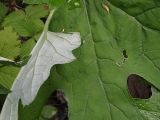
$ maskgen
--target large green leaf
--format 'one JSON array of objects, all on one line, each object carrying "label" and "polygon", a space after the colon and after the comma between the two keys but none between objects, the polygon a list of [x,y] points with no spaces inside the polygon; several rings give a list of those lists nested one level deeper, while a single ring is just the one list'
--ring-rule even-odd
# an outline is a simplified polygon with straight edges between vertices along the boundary
[{"label": "large green leaf", "polygon": [[[136,0],[132,1],[128,0],[110,0],[106,1],[102,0],[81,0],[81,8],[74,10],[69,10],[64,7],[59,10],[50,27],[54,31],[60,31],[64,30],[65,32],[76,31],[80,31],[83,39],[83,44],[80,49],[76,50],[75,53],[78,58],[78,60],[70,64],[64,65],[57,65],[53,70],[50,77],[51,84],[46,83],[40,92],[35,102],[30,106],[21,111],[21,115],[24,116],[28,114],[31,110],[36,111],[34,110],[40,111],[40,108],[45,102],[50,93],[42,93],[42,91],[47,90],[51,91],[57,88],[63,89],[68,97],[69,101],[69,120],[145,120],[147,119],[152,120],[154,115],[154,120],[159,119],[159,99],[156,94],[159,96],[159,90],[155,95],[155,91],[150,99],[144,100],[133,99],[128,93],[127,83],[127,79],[130,74],[137,74],[141,76],[158,89],[160,89],[160,84],[159,80],[160,74],[160,53],[159,55],[160,48],[159,41],[160,33],[159,29],[160,25],[159,8],[160,0]],[[128,56],[127,60],[123,55],[124,49]],[[41,102],[38,109],[32,107]],[[38,114],[31,117],[30,120],[34,120]],[[26,117],[21,119],[26,120]]]}]

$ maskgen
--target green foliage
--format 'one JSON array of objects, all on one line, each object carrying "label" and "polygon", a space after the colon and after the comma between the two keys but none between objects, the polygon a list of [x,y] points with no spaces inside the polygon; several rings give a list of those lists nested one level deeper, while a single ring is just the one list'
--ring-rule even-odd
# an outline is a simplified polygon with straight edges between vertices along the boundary
[{"label": "green foliage", "polygon": [[42,18],[43,18],[47,16],[48,14],[48,8],[45,7],[45,5],[38,5],[34,6],[29,6],[25,9],[25,13],[23,10],[18,10],[13,12],[5,18],[4,23],[3,21],[3,26],[12,26],[19,35],[24,36],[33,36],[42,31],[43,29],[44,23],[39,19]]},{"label": "green foliage", "polygon": [[18,74],[19,68],[9,65],[7,66],[0,65],[0,84],[4,87],[8,89],[10,89],[13,83],[15,78],[16,78],[17,74]]},{"label": "green foliage", "polygon": [[61,7],[63,4],[67,5],[69,9],[72,9],[81,7],[80,0],[35,0],[37,1],[31,0],[24,0],[25,3],[32,4],[40,4],[44,3],[48,4],[51,8]]},{"label": "green foliage", "polygon": [[0,23],[1,23],[7,12],[7,8],[0,2]]},{"label": "green foliage", "polygon": [[3,31],[2,29],[0,32],[0,56],[2,56],[6,58],[12,59],[13,60],[19,55],[20,51],[20,41],[18,39],[17,33],[13,31],[14,30],[10,27],[5,27]]},{"label": "green foliage", "polygon": [[80,8],[81,6],[80,0],[69,0],[68,3],[68,8],[71,9]]},{"label": "green foliage", "polygon": [[52,7],[58,7],[62,5],[65,1],[66,0],[49,0],[49,5]]},{"label": "green foliage", "polygon": [[0,95],[7,94],[11,92],[9,89],[7,89],[4,87],[0,85]]},{"label": "green foliage", "polygon": [[49,5],[51,7],[58,7],[62,5],[65,1],[66,0],[24,0],[25,3],[32,4],[40,4],[45,3]]},{"label": "green foliage", "polygon": [[[20,41],[18,41],[18,37],[16,31],[15,33],[11,27],[5,27],[3,31],[2,29],[0,32],[0,56],[2,56],[6,58],[14,60],[19,54],[20,52]],[[6,66],[5,66],[2,64],[0,64],[0,84],[5,87],[5,88],[10,89],[15,78],[18,72],[18,68],[15,67],[10,65]]]},{"label": "green foliage", "polygon": [[[155,91],[151,98],[147,100],[139,100],[143,108],[138,106],[138,104],[135,104],[138,100],[133,98],[128,94],[127,81],[127,77],[131,74],[137,74],[141,76],[157,88],[160,89],[159,79],[160,71],[159,51],[160,49],[159,42],[160,32],[158,28],[160,24],[158,21],[159,17],[159,11],[157,7],[159,0],[142,0],[141,2],[138,0],[133,1],[127,0],[110,0],[104,3],[107,8],[109,8],[109,12],[101,6],[103,2],[90,0],[81,0],[81,8],[74,10],[70,10],[66,7],[58,11],[50,27],[54,31],[62,31],[63,28],[65,32],[80,31],[83,40],[83,44],[80,49],[76,50],[75,53],[78,59],[74,63],[63,65],[57,65],[51,73],[50,79],[53,89],[59,88],[64,90],[69,100],[69,120],[86,120],[90,119],[95,120],[144,120],[148,119],[151,120],[153,115],[155,119],[159,119],[159,108],[160,110],[159,102],[160,98],[157,96],[155,101]],[[128,57],[126,60],[123,54],[123,50],[126,50]],[[40,91],[38,97],[46,96],[46,94]],[[154,112],[152,108],[156,108],[157,112],[156,111],[157,117],[153,114]],[[44,84],[45,89],[51,90],[49,86],[47,89],[47,84]],[[22,115],[28,114],[29,111],[25,111]],[[34,103],[35,104],[39,102],[38,98]],[[149,103],[149,107],[145,105]],[[159,91],[156,92],[159,96]],[[28,107],[32,108],[32,105]]]},{"label": "green foliage", "polygon": [[36,43],[35,44],[35,40],[36,39],[32,38],[30,39],[21,45],[20,57],[23,58],[29,55],[32,49]]},{"label": "green foliage", "polygon": [[49,0],[24,0],[25,3],[30,4],[36,4],[49,3]]},{"label": "green foliage", "polygon": [[[1,61],[0,68],[0,84],[9,89],[10,89],[15,78],[16,77],[19,70],[20,69],[15,66],[22,66],[27,60],[26,58],[29,54],[31,50],[35,44],[36,39],[37,41],[37,36],[39,36],[39,33],[43,30],[44,24],[40,19],[41,18],[43,18],[47,16],[49,11],[48,8],[43,5],[33,5],[35,6],[30,5],[25,9],[25,13],[23,10],[17,10],[11,13],[6,17],[5,18],[2,24],[3,27],[4,25],[4,30],[1,30],[0,33],[0,56],[5,57],[9,59],[15,60],[19,57],[20,60],[25,60],[21,63],[17,63],[19,64],[12,63],[2,64],[2,62]],[[28,41],[21,44],[18,36],[27,36],[32,37]],[[0,4],[1,7],[0,7],[1,18],[5,16],[7,8],[4,5]],[[4,10],[1,8],[5,8]],[[4,11],[1,12],[1,9],[2,10]]]},{"label": "green foliage", "polygon": [[41,117],[38,119],[41,120],[50,119],[52,116],[56,114],[57,110],[53,107],[48,105],[49,106],[44,106],[43,110],[42,108]]},{"label": "green foliage", "polygon": [[[159,81],[160,71],[160,56],[159,52],[160,48],[159,42],[160,32],[160,23],[159,19],[160,14],[159,9],[160,4],[159,0],[136,0],[132,1],[128,0],[108,0],[108,2],[104,2],[105,8],[102,7],[102,1],[94,0],[80,0],[80,7],[73,10],[74,2],[71,2],[70,10],[67,6],[58,10],[50,26],[50,30],[60,32],[63,30],[66,32],[79,31],[83,40],[82,47],[74,52],[78,59],[72,63],[64,65],[56,65],[52,70],[50,77],[46,83],[42,86],[36,99],[31,105],[20,109],[19,115],[21,120],[34,120],[38,118],[46,101],[53,90],[58,88],[64,90],[69,100],[69,120],[86,120],[90,119],[95,120],[153,120],[160,120],[160,115],[159,111],[160,107],[159,103],[160,97],[159,91],[160,87]],[[128,94],[127,83],[127,77],[133,73],[141,76],[144,78],[155,87],[156,87],[151,98],[147,100],[134,99]],[[32,10],[28,10],[31,11],[26,14],[22,11],[12,13],[11,18],[7,17],[5,20],[4,25],[9,25],[13,26],[18,33],[23,35],[32,36],[37,29],[33,28],[32,31],[27,23],[18,30],[17,26],[21,26],[23,25],[17,25],[14,27],[14,21],[30,16],[37,16],[38,20],[41,16],[41,14],[34,14]],[[11,79],[10,75],[15,76],[14,69],[9,71],[8,67],[3,67],[4,74],[0,67],[0,81],[2,80],[7,81]],[[34,46],[34,39],[30,39],[22,49],[22,55],[26,56],[31,48],[30,46]],[[49,4],[49,0],[25,0],[26,3],[34,4],[45,3]],[[126,50],[128,58],[126,59],[123,55],[123,50]],[[34,21],[38,27],[42,23]],[[30,27],[33,22],[29,20]],[[4,86],[8,86],[7,82]]]}]

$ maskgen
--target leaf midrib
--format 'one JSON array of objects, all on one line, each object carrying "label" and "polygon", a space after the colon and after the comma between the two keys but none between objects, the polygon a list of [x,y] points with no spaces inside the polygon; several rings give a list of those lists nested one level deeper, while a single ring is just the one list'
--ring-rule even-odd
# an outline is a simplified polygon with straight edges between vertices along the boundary
[{"label": "leaf midrib", "polygon": [[[94,51],[96,58],[96,63],[98,71],[99,78],[98,79],[99,82],[103,91],[104,91],[106,101],[108,101],[108,106],[106,103],[107,108],[109,105],[110,119],[111,120],[112,120],[111,106],[110,105],[108,97],[105,91],[104,85],[103,84],[102,79],[100,75],[100,69],[99,71],[100,68],[97,57],[97,54],[94,40],[92,30],[90,23],[89,17],[87,9],[86,2],[87,1],[83,0],[85,13],[87,17],[87,23],[89,27],[88,26],[89,30],[89,31],[91,35],[93,45],[94,49]],[[84,118],[82,119],[84,120]]]}]

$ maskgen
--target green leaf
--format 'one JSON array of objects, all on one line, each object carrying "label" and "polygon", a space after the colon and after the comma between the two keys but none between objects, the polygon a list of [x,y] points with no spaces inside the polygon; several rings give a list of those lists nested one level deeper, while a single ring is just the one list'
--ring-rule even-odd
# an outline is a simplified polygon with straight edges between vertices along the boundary
[{"label": "green leaf", "polygon": [[1,66],[0,64],[0,84],[4,87],[8,89],[10,89],[14,81],[14,80],[16,77],[18,73],[19,69],[16,67],[10,65],[6,66]]},{"label": "green leaf", "polygon": [[80,0],[69,0],[68,3],[68,8],[71,9],[80,8],[81,6]]},{"label": "green leaf", "polygon": [[26,56],[28,56],[35,45],[36,43],[34,39],[32,38],[28,40],[21,45],[20,57],[23,58]]},{"label": "green leaf", "polygon": [[[153,114],[150,112],[151,108],[159,108],[159,101],[155,102],[155,104],[150,104],[150,108],[142,102],[143,109],[140,109],[136,103],[138,100],[133,99],[129,94],[127,86],[127,79],[130,74],[137,74],[145,79],[159,90],[160,88],[160,80],[159,82],[160,74],[160,47],[159,43],[160,33],[159,27],[160,25],[159,18],[160,20],[159,11],[159,0],[136,0],[132,1],[128,0],[109,0],[104,2],[97,0],[81,0],[82,6],[80,9],[72,10],[68,10],[66,7],[58,11],[50,27],[53,31],[60,31],[64,30],[65,32],[74,31],[80,31],[83,40],[83,44],[80,49],[75,51],[75,55],[77,56],[78,60],[70,64],[56,66],[51,73],[50,79],[53,89],[59,88],[64,90],[69,100],[69,120],[147,120],[153,120]],[[47,95],[40,90],[38,98]],[[24,109],[23,116],[27,115],[30,111]],[[126,51],[128,58],[126,59],[123,54],[124,49]],[[160,116],[154,116],[154,120],[159,120]],[[51,90],[45,83],[45,90]],[[154,102],[152,98],[156,95],[153,94],[149,101]],[[38,102],[41,99],[38,99],[33,103],[39,105]],[[30,110],[35,110],[31,104]],[[141,112],[145,109],[145,115]],[[140,15],[142,17],[136,17],[136,15]],[[155,114],[159,113],[159,109]],[[104,7],[101,6],[103,2]],[[39,111],[41,110],[35,109]]]},{"label": "green leaf", "polygon": [[1,23],[7,12],[7,8],[0,2],[0,23]]},{"label": "green leaf", "polygon": [[44,106],[44,108],[42,110],[40,119],[45,120],[45,119],[49,119],[54,115],[55,115],[57,111],[55,107],[51,106],[47,105],[49,106]]},{"label": "green leaf", "polygon": [[33,5],[28,6],[25,10],[26,14],[26,15],[28,18],[33,19],[39,19],[47,16],[49,11],[47,6],[43,5],[35,5],[37,6]]},{"label": "green leaf", "polygon": [[[55,87],[60,87],[65,89],[68,94],[70,102],[70,120],[85,120],[89,119],[102,120],[102,119],[109,120],[145,120],[146,118],[137,107],[131,97],[128,93],[127,86],[127,77],[131,74],[135,73],[141,76],[147,80],[159,89],[160,88],[159,83],[160,68],[159,59],[160,56],[159,51],[160,48],[159,43],[160,31],[155,30],[151,24],[155,24],[155,26],[160,26],[160,22],[153,23],[150,19],[154,20],[158,20],[157,17],[152,15],[156,14],[149,10],[150,14],[147,19],[143,17],[140,22],[133,14],[142,14],[143,16],[147,15],[143,10],[153,7],[154,2],[148,1],[143,1],[139,7],[139,0],[133,2],[133,3],[128,0],[122,1],[124,0],[115,1],[117,0],[108,0],[111,2],[104,3],[109,9],[109,13],[102,7],[99,1],[86,0],[88,1],[83,0],[83,9],[76,12],[74,10],[71,14],[65,10],[65,15],[60,12],[57,18],[57,22],[53,20],[53,29],[57,28],[58,31],[60,25],[67,31],[71,29],[76,30],[78,29],[84,37],[82,38],[85,42],[81,48],[79,62],[78,60],[75,64],[60,66],[57,67],[57,72],[60,77],[53,77],[56,82]],[[125,59],[122,52],[125,49],[129,58],[123,61]],[[131,6],[137,6],[130,14],[129,8],[131,11]],[[73,24],[73,20],[69,19],[69,17],[73,19],[77,17],[78,18]],[[82,11],[84,11],[84,15],[79,16]],[[61,19],[61,24],[57,24],[59,19]],[[152,104],[151,107],[158,106],[157,104]],[[69,86],[65,85],[67,79]],[[159,10],[156,10],[156,13],[159,14]],[[59,80],[59,79],[65,83],[60,83]],[[150,26],[145,23],[150,22]],[[150,109],[145,111],[149,113]],[[138,9],[140,11],[137,13]],[[56,76],[55,74],[52,76]],[[126,8],[122,7],[125,6]]]},{"label": "green leaf", "polygon": [[45,3],[49,5],[49,6],[54,8],[55,7],[59,7],[63,5],[65,3],[67,3],[69,9],[72,9],[81,7],[80,0],[35,0],[37,1],[31,0],[24,0],[25,3],[32,4],[40,4]]},{"label": "green leaf", "polygon": [[25,3],[30,4],[36,4],[49,3],[49,0],[24,0]]},{"label": "green leaf", "polygon": [[149,120],[159,120],[160,118],[160,111],[159,113],[160,108],[160,104],[156,104],[158,103],[160,99],[160,95],[159,91],[158,91],[154,88],[152,88],[152,96],[151,98],[146,100],[142,100],[138,99],[134,101],[136,105],[136,107],[137,105],[139,109],[142,114],[143,115]]},{"label": "green leaf", "polygon": [[49,5],[51,7],[58,7],[62,5],[65,1],[66,0],[24,0],[25,3],[30,4],[41,4],[45,3]]},{"label": "green leaf", "polygon": [[7,89],[1,85],[0,86],[0,94],[7,94],[11,92],[9,89]]},{"label": "green leaf", "polygon": [[0,56],[2,56],[9,59],[13,60],[19,55],[20,51],[20,47],[19,44],[20,46],[20,41],[18,39],[17,33],[13,31],[14,30],[10,27],[5,27],[3,31],[2,29],[0,32]]},{"label": "green leaf", "polygon": [[66,0],[49,0],[49,5],[53,7],[58,7],[62,5],[65,1]]},{"label": "green leaf", "polygon": [[49,12],[48,8],[45,7],[45,5],[39,5],[33,6],[31,5],[29,6],[25,9],[25,12],[21,10],[16,10],[18,11],[13,12],[6,17],[3,23],[3,26],[12,26],[19,35],[24,36],[33,36],[42,31],[44,26],[44,23],[39,19],[45,17],[48,15],[48,10]]}]

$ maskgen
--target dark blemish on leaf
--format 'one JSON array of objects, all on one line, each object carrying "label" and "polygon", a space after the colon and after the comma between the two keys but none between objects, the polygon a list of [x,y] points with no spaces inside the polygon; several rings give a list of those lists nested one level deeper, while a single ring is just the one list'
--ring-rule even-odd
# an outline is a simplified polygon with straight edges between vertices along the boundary
[{"label": "dark blemish on leaf", "polygon": [[57,108],[57,113],[51,118],[48,120],[68,120],[68,103],[63,91],[58,89],[54,91],[48,100],[47,105],[51,105]]},{"label": "dark blemish on leaf", "polygon": [[128,56],[126,50],[123,50],[123,54],[124,58],[128,58]]},{"label": "dark blemish on leaf", "polygon": [[131,74],[131,76],[130,74],[127,80],[128,89],[131,96],[134,98],[147,99],[151,97],[152,95],[151,87],[150,83],[148,83],[145,79],[140,76],[135,74]]}]

